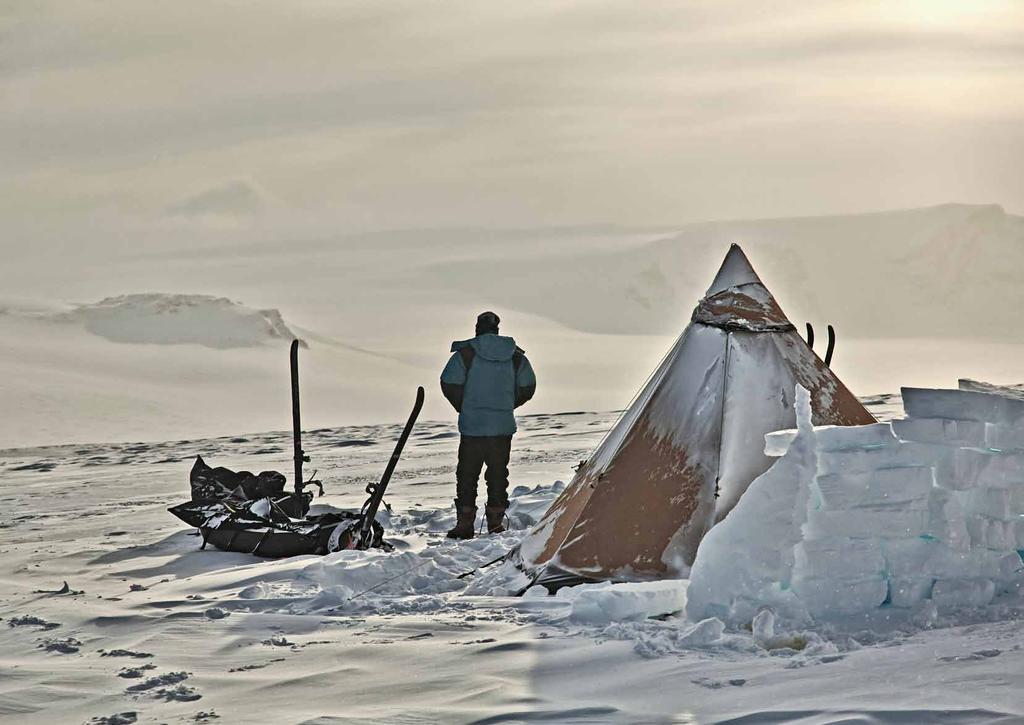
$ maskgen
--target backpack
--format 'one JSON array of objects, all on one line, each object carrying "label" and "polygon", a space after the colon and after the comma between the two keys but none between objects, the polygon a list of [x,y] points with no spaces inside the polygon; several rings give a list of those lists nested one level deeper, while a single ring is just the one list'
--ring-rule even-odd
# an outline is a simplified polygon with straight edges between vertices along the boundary
[{"label": "backpack", "polygon": [[[467,345],[458,350],[464,366],[468,380],[468,374],[476,355],[475,351],[471,346]],[[516,348],[512,359],[513,369],[518,380],[518,373],[522,365],[523,360],[525,356],[521,349]]]}]

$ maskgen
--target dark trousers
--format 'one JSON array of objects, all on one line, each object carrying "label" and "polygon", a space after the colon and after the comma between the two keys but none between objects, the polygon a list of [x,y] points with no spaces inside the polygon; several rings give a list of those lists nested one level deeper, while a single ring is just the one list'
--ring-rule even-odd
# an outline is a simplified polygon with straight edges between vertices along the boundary
[{"label": "dark trousers", "polygon": [[507,508],[508,502],[508,465],[510,457],[512,436],[492,436],[484,437],[463,435],[460,440],[456,475],[457,481],[457,495],[456,500],[459,507],[474,507],[476,503],[478,481],[482,468],[486,464],[487,506]]}]

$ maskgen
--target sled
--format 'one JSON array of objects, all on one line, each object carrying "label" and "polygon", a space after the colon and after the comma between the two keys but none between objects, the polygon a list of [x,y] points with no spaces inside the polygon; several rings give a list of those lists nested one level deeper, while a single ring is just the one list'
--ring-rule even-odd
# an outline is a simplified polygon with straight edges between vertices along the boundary
[{"label": "sled", "polygon": [[308,511],[314,494],[306,489],[316,486],[323,495],[323,485],[315,479],[303,481],[302,464],[309,461],[302,448],[297,359],[298,342],[294,340],[290,352],[292,395],[294,465],[294,490],[290,493],[284,492],[285,476],[275,471],[267,471],[255,474],[245,471],[236,472],[225,468],[212,468],[198,455],[190,475],[192,500],[169,508],[169,512],[198,530],[203,539],[202,548],[209,544],[223,551],[247,553],[262,557],[277,558],[308,554],[322,555],[348,549],[391,548],[384,540],[384,528],[375,518],[388,484],[423,405],[425,394],[423,387],[418,388],[414,405],[380,481],[366,486],[368,498],[359,511],[336,511],[311,515]]}]

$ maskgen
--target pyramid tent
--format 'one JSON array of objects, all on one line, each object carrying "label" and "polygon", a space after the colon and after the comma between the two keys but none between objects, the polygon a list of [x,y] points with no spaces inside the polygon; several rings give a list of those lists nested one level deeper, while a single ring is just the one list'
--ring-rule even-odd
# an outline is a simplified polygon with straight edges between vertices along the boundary
[{"label": "pyramid tent", "polygon": [[733,508],[752,480],[769,468],[773,460],[764,455],[764,433],[795,426],[794,397],[797,383],[810,391],[814,424],[857,425],[876,422],[873,417],[804,341],[755,272],[740,247],[734,244],[688,325],[630,407],[511,556],[538,583],[553,588],[582,581],[655,576],[687,570],[706,531]]}]

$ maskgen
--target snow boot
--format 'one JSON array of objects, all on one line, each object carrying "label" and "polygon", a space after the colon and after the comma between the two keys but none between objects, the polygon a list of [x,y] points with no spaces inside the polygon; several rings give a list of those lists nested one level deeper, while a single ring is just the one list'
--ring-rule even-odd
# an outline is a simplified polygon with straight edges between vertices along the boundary
[{"label": "snow boot", "polygon": [[456,539],[470,539],[474,537],[475,522],[477,511],[477,507],[466,507],[460,506],[456,500],[457,524],[447,532],[447,538]]},{"label": "snow boot", "polygon": [[494,534],[506,531],[503,521],[507,506],[486,506],[485,512],[488,528],[488,533]]}]

